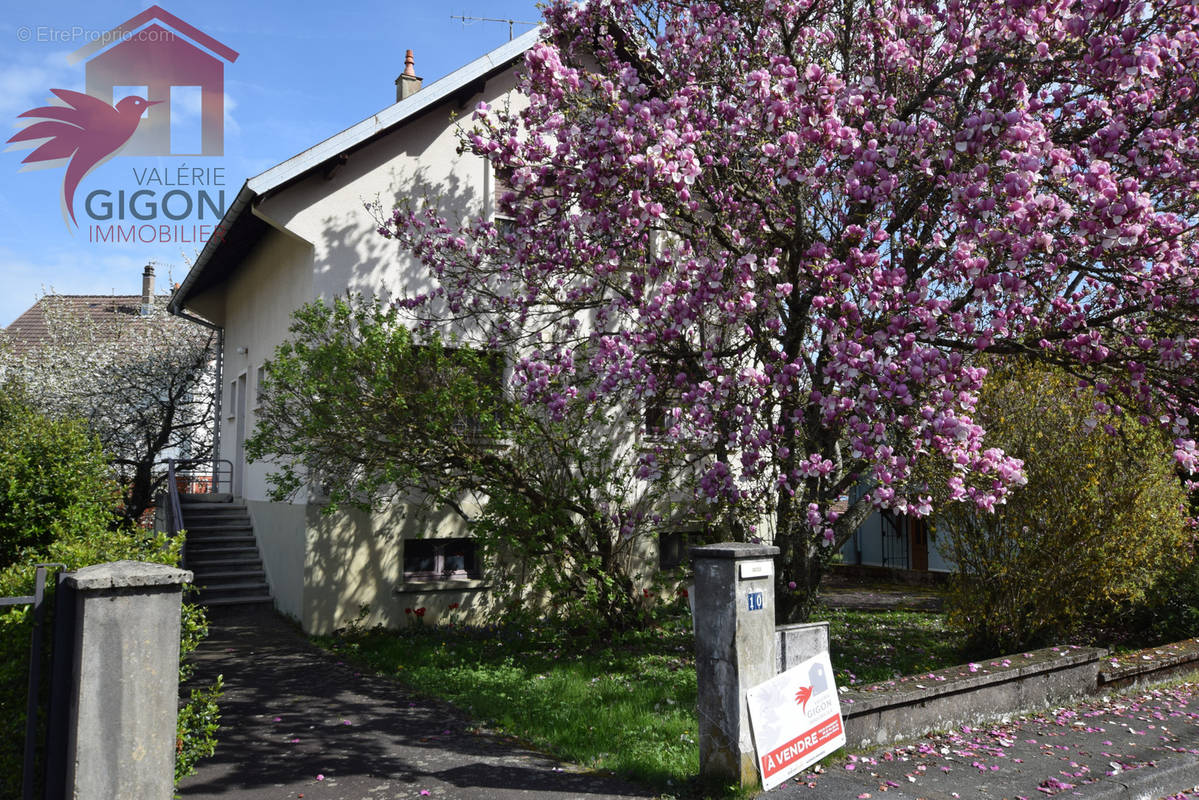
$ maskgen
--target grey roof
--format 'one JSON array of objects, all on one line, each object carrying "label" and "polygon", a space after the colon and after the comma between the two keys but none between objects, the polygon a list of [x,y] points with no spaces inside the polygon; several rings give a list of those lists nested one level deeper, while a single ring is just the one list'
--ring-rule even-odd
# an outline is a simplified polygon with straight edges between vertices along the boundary
[{"label": "grey roof", "polygon": [[193,295],[221,279],[212,273],[222,260],[234,259],[264,231],[266,224],[252,215],[251,204],[255,199],[280,189],[348,151],[394,129],[453,96],[462,89],[508,66],[541,39],[542,31],[540,25],[464,66],[406,98],[289,159],[247,180],[226,212],[213,236],[209,238],[200,255],[170,301],[169,308],[173,314],[181,311]]}]

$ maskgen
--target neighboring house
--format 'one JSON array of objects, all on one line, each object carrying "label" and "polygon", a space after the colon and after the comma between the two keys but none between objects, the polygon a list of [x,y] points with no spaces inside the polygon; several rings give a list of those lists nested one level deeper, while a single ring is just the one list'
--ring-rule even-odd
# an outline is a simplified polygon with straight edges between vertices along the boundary
[{"label": "neighboring house", "polygon": [[[291,503],[271,502],[268,491],[269,464],[247,464],[243,444],[256,425],[255,406],[266,362],[287,337],[292,312],[308,301],[356,292],[385,298],[419,288],[426,269],[394,241],[377,235],[378,222],[366,206],[373,203],[387,211],[401,199],[435,197],[449,217],[494,213],[495,180],[485,159],[458,150],[456,117],[469,114],[479,103],[520,105],[515,75],[525,51],[539,40],[535,29],[423,89],[410,64],[396,82],[397,103],[246,182],[170,303],[172,313],[200,315],[223,329],[219,457],[233,462],[233,493],[246,501],[276,606],[309,632],[323,633],[354,620],[367,607],[367,624],[405,625],[405,609],[426,608],[432,620],[456,603],[467,614],[487,610],[493,601],[488,586],[497,576],[485,573],[460,519],[451,513],[424,512],[401,502],[373,514],[351,511],[322,516],[319,497],[297,498]],[[658,553],[645,553],[667,570],[683,562],[695,531],[664,531]]]},{"label": "neighboring house", "polygon": [[133,518],[139,518],[163,483],[166,468],[159,463],[169,458],[184,459],[209,453],[213,427],[210,404],[213,390],[211,351],[205,347],[207,337],[192,326],[165,313],[168,296],[155,294],[154,267],[144,267],[141,295],[45,295],[3,331],[0,369],[17,373],[34,404],[48,413],[82,417],[112,457],[125,491],[126,512]]},{"label": "neighboring house", "polygon": [[[152,268],[146,267],[151,270],[149,295],[45,295],[10,324],[4,331],[7,344],[15,355],[21,357],[32,355],[52,342],[50,317],[59,314],[79,319],[84,319],[101,326],[119,315],[140,316],[145,306],[154,303]],[[157,298],[165,303],[167,297]]]},{"label": "neighboring house", "polygon": [[937,572],[949,572],[953,568],[939,550],[936,541],[931,534],[929,520],[885,512],[874,514],[864,522],[840,551],[844,564],[857,564],[907,570]]}]

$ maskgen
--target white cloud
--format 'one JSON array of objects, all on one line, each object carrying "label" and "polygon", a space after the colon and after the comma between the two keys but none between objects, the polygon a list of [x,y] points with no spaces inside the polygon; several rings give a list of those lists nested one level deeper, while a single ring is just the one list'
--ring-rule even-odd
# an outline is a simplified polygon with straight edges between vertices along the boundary
[{"label": "white cloud", "polygon": [[[128,253],[113,253],[99,254],[85,247],[65,248],[44,254],[35,260],[24,254],[17,253],[0,245],[0,274],[5,290],[0,296],[0,327],[6,327],[46,293],[109,295],[135,295],[141,292],[141,276],[148,258]],[[176,282],[187,272],[185,266],[165,267],[158,269],[159,291],[166,290],[168,271]]]},{"label": "white cloud", "polygon": [[15,127],[24,126],[24,122],[18,119],[19,113],[50,103],[55,98],[49,91],[54,88],[82,89],[82,71],[66,63],[66,53],[48,53],[37,61],[24,60],[20,63],[0,63],[0,118],[6,119]]}]

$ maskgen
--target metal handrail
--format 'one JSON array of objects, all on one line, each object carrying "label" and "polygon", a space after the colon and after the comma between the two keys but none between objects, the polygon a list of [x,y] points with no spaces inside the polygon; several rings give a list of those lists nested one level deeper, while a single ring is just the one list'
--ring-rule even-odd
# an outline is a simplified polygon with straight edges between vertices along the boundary
[{"label": "metal handrail", "polygon": [[[183,528],[183,524],[181,506],[176,475],[176,461],[172,459],[168,461],[167,518],[168,533],[171,540],[175,539]],[[186,536],[180,544],[179,559],[180,565],[185,568],[187,564],[186,541]]]},{"label": "metal handrail", "polygon": [[[181,474],[202,466],[211,469],[209,490],[218,494],[223,482],[232,487],[232,463],[227,460],[181,460],[171,459],[166,462],[167,466],[167,507],[166,511],[168,534],[172,539],[178,536],[184,527],[178,480]],[[186,546],[186,539],[180,544],[180,563],[186,568],[187,563]],[[222,474],[227,476],[222,481]]]},{"label": "metal handrail", "polygon": [[167,492],[168,499],[167,516],[168,533],[173,539],[183,527],[181,507],[177,481],[177,461],[172,459],[168,461]]},{"label": "metal handrail", "polygon": [[232,492],[232,479],[233,467],[232,462],[226,459],[175,459],[170,461],[158,462],[162,464],[174,464],[175,477],[196,472],[204,473],[211,481],[210,492],[220,493],[223,487],[226,492]]}]

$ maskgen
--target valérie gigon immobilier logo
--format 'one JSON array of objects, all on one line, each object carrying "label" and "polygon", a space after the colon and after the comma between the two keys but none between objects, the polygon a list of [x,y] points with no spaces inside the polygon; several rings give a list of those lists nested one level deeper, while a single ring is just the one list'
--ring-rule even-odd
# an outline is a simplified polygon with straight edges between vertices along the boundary
[{"label": "val\u00e9rie gigon immobilier logo", "polygon": [[[101,243],[202,243],[215,233],[225,210],[224,168],[193,161],[197,158],[224,156],[225,113],[224,66],[237,60],[238,52],[156,5],[105,32],[84,32],[87,43],[69,55],[70,64],[84,63],[85,92],[48,87],[53,99],[46,105],[23,112],[18,122],[29,122],[7,141],[13,146],[34,148],[23,160],[22,169],[64,167],[61,202],[68,229],[86,228],[89,241]],[[133,182],[115,181],[109,186],[85,186],[81,205],[77,194],[89,173],[116,156],[140,160],[131,165]]]}]

